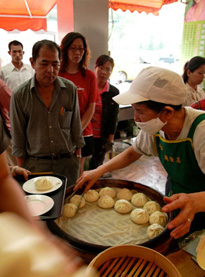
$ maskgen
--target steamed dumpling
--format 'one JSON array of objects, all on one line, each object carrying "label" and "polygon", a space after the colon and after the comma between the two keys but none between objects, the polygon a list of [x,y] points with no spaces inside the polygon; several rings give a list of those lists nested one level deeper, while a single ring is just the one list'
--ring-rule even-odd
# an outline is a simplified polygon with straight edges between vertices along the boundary
[{"label": "steamed dumpling", "polygon": [[128,201],[124,199],[120,199],[116,201],[114,207],[115,211],[119,213],[124,214],[129,213],[132,209],[132,204]]},{"label": "steamed dumpling", "polygon": [[99,193],[95,190],[91,190],[93,189],[89,190],[84,194],[84,196],[85,200],[89,202],[93,202],[97,201],[99,197]]},{"label": "steamed dumpling", "polygon": [[116,195],[116,193],[114,189],[110,187],[106,187],[102,188],[99,192],[99,196],[109,195],[110,197],[114,198]]},{"label": "steamed dumpling", "polygon": [[36,189],[40,191],[50,190],[53,186],[52,182],[48,179],[50,178],[46,178],[47,177],[43,178],[40,178],[36,180],[34,184]]},{"label": "steamed dumpling", "polygon": [[74,195],[70,200],[70,203],[72,203],[76,205],[77,207],[81,199],[81,201],[79,208],[83,208],[85,205],[85,199],[83,197],[81,198],[81,195],[76,195],[78,194]]},{"label": "steamed dumpling", "polygon": [[76,213],[77,209],[77,206],[75,204],[71,203],[66,203],[63,208],[63,211],[62,215],[69,218],[73,217]]},{"label": "steamed dumpling", "polygon": [[165,227],[168,221],[168,215],[166,213],[158,211],[157,211],[153,213],[152,213],[149,218],[149,223],[152,224],[156,223],[162,225],[164,227]]},{"label": "steamed dumpling", "polygon": [[133,210],[130,215],[131,220],[135,223],[140,224],[144,224],[148,222],[149,220],[149,215],[147,211],[141,208],[137,208]]},{"label": "steamed dumpling", "polygon": [[147,196],[143,193],[136,193],[132,196],[131,201],[131,202],[134,206],[139,207],[143,207],[148,200]]},{"label": "steamed dumpling", "polygon": [[124,188],[120,189],[117,193],[117,199],[124,199],[130,201],[132,197],[133,193],[131,192],[132,191],[126,188]]},{"label": "steamed dumpling", "polygon": [[151,214],[157,211],[160,211],[161,209],[160,204],[155,201],[149,201],[142,207],[146,210],[147,210],[148,213]]},{"label": "steamed dumpling", "polygon": [[147,228],[147,236],[150,240],[151,239],[155,237],[161,233],[164,229],[164,227],[156,223],[155,223],[151,225]]},{"label": "steamed dumpling", "polygon": [[108,209],[113,207],[115,203],[114,199],[110,196],[108,195],[105,195],[101,196],[98,200],[98,206],[105,209]]}]

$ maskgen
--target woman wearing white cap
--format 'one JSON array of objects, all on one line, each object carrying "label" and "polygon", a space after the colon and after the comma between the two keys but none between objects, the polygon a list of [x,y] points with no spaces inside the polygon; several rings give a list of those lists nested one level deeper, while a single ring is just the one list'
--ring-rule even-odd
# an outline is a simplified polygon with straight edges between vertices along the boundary
[{"label": "woman wearing white cap", "polygon": [[[75,189],[82,186],[86,182],[87,190],[95,183],[97,179],[105,173],[111,171],[127,166],[138,159],[143,155],[154,156],[158,156],[169,176],[171,181],[171,189],[170,194],[181,193],[191,193],[205,191],[205,112],[187,107],[183,107],[182,104],[186,97],[186,88],[181,76],[174,72],[162,68],[154,67],[148,67],[140,72],[133,82],[128,91],[113,98],[118,104],[132,104],[134,111],[134,119],[137,125],[141,130],[131,147],[126,150],[103,165],[94,170],[86,172],[79,178]],[[188,217],[184,223],[180,227],[180,235],[184,235],[189,229],[195,215],[193,210],[189,212]],[[197,224],[202,223],[204,228],[205,220],[196,220]],[[202,227],[192,224],[197,229]]]}]

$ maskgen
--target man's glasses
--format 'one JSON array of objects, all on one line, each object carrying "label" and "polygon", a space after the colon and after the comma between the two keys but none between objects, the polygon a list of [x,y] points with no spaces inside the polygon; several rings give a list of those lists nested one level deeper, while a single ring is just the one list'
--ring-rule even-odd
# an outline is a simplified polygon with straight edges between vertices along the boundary
[{"label": "man's glasses", "polygon": [[68,49],[72,52],[74,52],[78,51],[82,53],[83,52],[87,49],[85,48],[81,48],[71,47]]}]

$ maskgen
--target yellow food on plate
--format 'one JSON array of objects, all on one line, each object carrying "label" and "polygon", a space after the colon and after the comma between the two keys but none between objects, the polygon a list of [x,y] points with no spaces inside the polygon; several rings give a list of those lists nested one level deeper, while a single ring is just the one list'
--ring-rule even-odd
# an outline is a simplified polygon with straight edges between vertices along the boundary
[{"label": "yellow food on plate", "polygon": [[147,236],[150,240],[151,239],[157,236],[163,231],[164,231],[164,227],[159,224],[155,223],[151,225],[147,228]]},{"label": "yellow food on plate", "polygon": [[116,196],[116,193],[114,189],[110,187],[106,187],[102,188],[99,192],[99,195],[100,197],[106,195],[108,195],[113,198]]},{"label": "yellow food on plate", "polygon": [[148,197],[143,193],[137,193],[133,194],[133,195],[131,199],[131,203],[135,206],[138,207],[142,207],[147,203],[148,199]]},{"label": "yellow food on plate", "polygon": [[91,190],[93,189],[89,190],[88,189],[87,193],[84,194],[84,197],[87,202],[93,202],[97,201],[99,197],[99,193],[95,190]]},{"label": "yellow food on plate", "polygon": [[168,215],[166,213],[158,211],[157,211],[153,213],[152,213],[149,218],[149,223],[152,224],[156,223],[159,224],[164,227],[167,225],[168,219]]},{"label": "yellow food on plate", "polygon": [[126,214],[130,212],[132,209],[132,205],[128,200],[122,199],[120,199],[116,201],[114,207],[115,211],[122,214]]},{"label": "yellow food on plate", "polygon": [[75,215],[77,211],[77,206],[75,204],[71,203],[66,203],[63,208],[63,216],[70,218],[74,216],[75,216]]},{"label": "yellow food on plate", "polygon": [[158,202],[154,201],[148,201],[143,207],[149,214],[150,215],[155,212],[157,211],[161,211],[161,208]]},{"label": "yellow food on plate", "polygon": [[124,188],[120,189],[117,193],[117,199],[124,199],[130,201],[132,197],[133,193],[131,192],[132,191],[126,188]]},{"label": "yellow food on plate", "polygon": [[141,208],[137,208],[135,209],[131,212],[130,217],[133,222],[137,224],[141,224],[139,225],[143,224],[148,223],[149,219],[149,215],[147,211]]},{"label": "yellow food on plate", "polygon": [[97,203],[99,207],[104,209],[108,209],[113,207],[115,203],[114,199],[110,196],[108,195],[104,195],[99,198]]},{"label": "yellow food on plate", "polygon": [[53,184],[52,183],[49,179],[50,178],[46,178],[46,177],[44,178],[40,178],[36,180],[34,184],[36,189],[40,191],[44,191],[49,190],[53,188]]}]

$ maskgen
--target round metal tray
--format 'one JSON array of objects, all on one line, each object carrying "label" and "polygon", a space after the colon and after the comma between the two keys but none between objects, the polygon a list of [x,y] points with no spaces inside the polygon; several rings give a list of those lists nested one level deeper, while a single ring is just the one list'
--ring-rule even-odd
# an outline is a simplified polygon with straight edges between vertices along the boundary
[{"label": "round metal tray", "polygon": [[[96,183],[91,189],[98,189],[106,186],[120,188],[128,188],[132,190],[136,190],[136,191],[145,193],[150,199],[158,202],[162,207],[164,204],[163,199],[163,195],[159,192],[145,185],[131,181],[115,179],[103,179],[99,179]],[[95,255],[108,248],[112,246],[106,245],[94,244],[81,240],[76,237],[70,235],[62,230],[55,221],[48,221],[47,224],[50,230],[57,235],[66,240],[70,244],[74,247],[83,252],[90,253]],[[171,243],[172,239],[169,235],[170,231],[165,227],[164,231],[154,238],[138,245],[145,246],[156,250],[161,253],[166,253]],[[69,187],[66,192],[66,197],[72,193],[74,187]],[[168,221],[170,221],[172,217],[172,213],[168,213]]]}]

